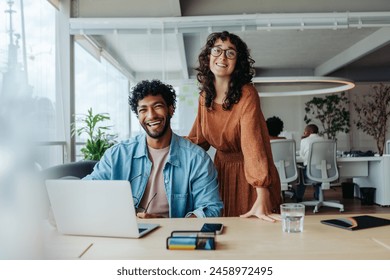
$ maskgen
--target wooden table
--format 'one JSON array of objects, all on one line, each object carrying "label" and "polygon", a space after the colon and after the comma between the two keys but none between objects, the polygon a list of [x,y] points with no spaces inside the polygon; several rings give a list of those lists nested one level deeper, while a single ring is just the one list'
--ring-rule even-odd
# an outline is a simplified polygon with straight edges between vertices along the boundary
[{"label": "wooden table", "polygon": [[[113,259],[117,260],[124,259],[176,259],[180,260],[201,259],[234,259],[245,260],[249,259],[278,260],[291,259],[318,260],[326,259],[330,260],[345,259],[357,260],[362,259],[370,259],[374,260],[381,259],[390,260],[390,226],[354,231],[354,232],[321,224],[319,220],[351,216],[342,214],[336,215],[315,215],[305,216],[304,227],[304,233],[282,233],[280,222],[272,223],[253,218],[248,219],[240,218],[175,219],[150,219],[150,223],[157,223],[161,225],[158,229],[139,239],[69,236],[59,234],[55,228],[49,224],[45,224],[44,245],[44,259],[78,259],[81,253],[92,243],[93,244],[82,257],[82,259],[103,259],[108,260]],[[225,227],[223,233],[216,238],[217,248],[213,251],[192,251],[166,250],[166,239],[173,230],[199,230],[204,222],[216,222],[223,223]],[[375,216],[390,219],[390,214],[375,214]]]}]

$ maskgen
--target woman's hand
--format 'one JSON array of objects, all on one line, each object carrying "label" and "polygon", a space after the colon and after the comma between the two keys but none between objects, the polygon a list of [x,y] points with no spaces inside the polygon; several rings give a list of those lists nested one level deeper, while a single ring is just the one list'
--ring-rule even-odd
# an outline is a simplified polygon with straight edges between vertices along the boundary
[{"label": "woman's hand", "polygon": [[239,217],[248,218],[254,216],[258,217],[260,219],[271,222],[275,222],[277,220],[281,220],[280,216],[272,213],[270,197],[269,190],[268,188],[258,187],[256,187],[257,198],[252,207],[251,210],[244,214]]}]

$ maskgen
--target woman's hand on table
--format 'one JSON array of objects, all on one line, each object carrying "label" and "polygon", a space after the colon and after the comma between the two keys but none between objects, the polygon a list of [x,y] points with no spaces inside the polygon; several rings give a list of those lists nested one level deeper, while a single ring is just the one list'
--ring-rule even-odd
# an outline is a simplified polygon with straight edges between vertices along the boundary
[{"label": "woman's hand on table", "polygon": [[240,217],[244,218],[248,218],[254,216],[260,219],[271,222],[274,222],[278,220],[281,220],[280,215],[272,213],[272,209],[271,204],[269,190],[268,188],[258,187],[256,189],[257,197],[250,211],[240,216]]}]

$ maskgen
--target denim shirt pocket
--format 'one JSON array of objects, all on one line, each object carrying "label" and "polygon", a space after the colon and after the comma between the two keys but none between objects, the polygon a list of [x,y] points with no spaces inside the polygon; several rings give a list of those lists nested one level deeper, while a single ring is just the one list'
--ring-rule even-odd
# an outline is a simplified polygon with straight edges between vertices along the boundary
[{"label": "denim shirt pocket", "polygon": [[172,194],[171,197],[171,203],[172,201],[171,210],[171,217],[185,217],[185,216],[191,207],[189,200],[189,196],[188,192],[183,194]]}]

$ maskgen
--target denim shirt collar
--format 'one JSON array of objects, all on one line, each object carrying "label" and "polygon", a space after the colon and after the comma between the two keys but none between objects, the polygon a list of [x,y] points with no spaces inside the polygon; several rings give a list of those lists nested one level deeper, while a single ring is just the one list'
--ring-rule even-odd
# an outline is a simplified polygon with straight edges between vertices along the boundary
[{"label": "denim shirt collar", "polygon": [[[180,166],[180,156],[178,152],[180,148],[180,136],[179,136],[172,132],[171,142],[170,143],[169,156],[166,162],[174,166]],[[147,157],[148,159],[148,154],[146,138],[146,134],[144,133],[137,136],[136,137],[137,141],[139,144],[134,155],[135,158]]]}]

